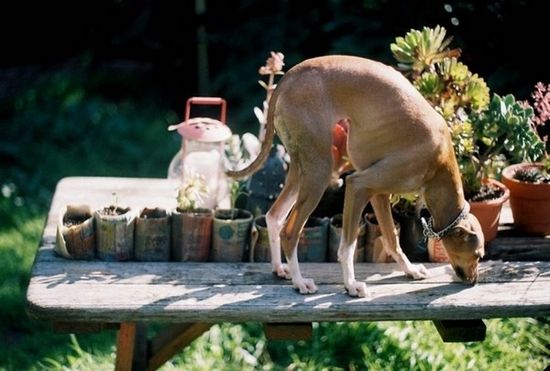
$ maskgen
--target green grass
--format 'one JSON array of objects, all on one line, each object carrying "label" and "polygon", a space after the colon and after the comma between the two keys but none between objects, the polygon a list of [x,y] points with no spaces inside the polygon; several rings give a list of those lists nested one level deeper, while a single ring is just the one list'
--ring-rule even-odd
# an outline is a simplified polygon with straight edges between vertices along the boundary
[{"label": "green grass", "polygon": [[[115,357],[115,330],[96,334],[55,334],[48,323],[30,318],[25,313],[25,297],[32,264],[42,231],[51,195],[58,180],[65,176],[78,175],[143,176],[164,177],[170,159],[178,148],[179,142],[165,130],[168,124],[176,122],[178,116],[157,102],[113,101],[91,92],[82,73],[50,76],[14,99],[12,117],[1,121],[0,155],[7,160],[0,170],[0,323],[0,370],[112,370]],[[259,323],[218,324],[162,367],[163,370],[348,370],[505,370],[509,369],[542,370],[550,363],[550,327],[548,319],[526,319],[487,320],[488,334],[484,343],[443,344],[431,322],[330,323],[314,324],[313,338],[309,341],[267,341]]]}]

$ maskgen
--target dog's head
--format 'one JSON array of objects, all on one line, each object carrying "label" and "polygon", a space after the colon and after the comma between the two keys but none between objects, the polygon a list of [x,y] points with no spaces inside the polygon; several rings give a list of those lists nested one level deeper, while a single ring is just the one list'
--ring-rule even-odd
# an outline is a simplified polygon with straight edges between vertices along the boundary
[{"label": "dog's head", "polygon": [[479,222],[474,215],[468,213],[467,217],[460,221],[457,226],[452,229],[442,240],[444,246],[452,266],[458,277],[464,281],[474,284],[477,280],[478,274],[478,265],[479,261],[484,255],[484,236]]}]

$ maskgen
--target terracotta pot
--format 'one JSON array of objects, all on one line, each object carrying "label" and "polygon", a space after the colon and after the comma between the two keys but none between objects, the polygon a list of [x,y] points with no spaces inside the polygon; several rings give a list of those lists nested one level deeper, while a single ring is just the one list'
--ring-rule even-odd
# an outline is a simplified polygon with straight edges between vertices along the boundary
[{"label": "terracotta pot", "polygon": [[165,209],[159,208],[143,208],[140,212],[135,222],[134,251],[136,260],[141,261],[168,261],[170,257],[170,219],[168,214]]},{"label": "terracotta pot", "polygon": [[484,234],[485,243],[489,242],[496,238],[499,224],[500,216],[503,204],[508,200],[510,192],[506,186],[502,183],[493,179],[489,179],[488,182],[504,190],[504,194],[500,198],[485,201],[475,202],[470,202],[470,211],[479,221]]},{"label": "terracotta pot", "polygon": [[172,260],[179,261],[207,261],[210,255],[212,236],[213,210],[204,208],[186,212],[181,212],[177,209],[172,212],[171,220],[172,232],[172,244],[171,248],[172,252]]},{"label": "terracotta pot", "polygon": [[428,257],[430,262],[434,262],[439,263],[449,262],[449,259],[445,249],[441,241],[429,238],[427,242]]},{"label": "terracotta pot", "polygon": [[86,205],[67,205],[60,215],[57,226],[57,230],[55,252],[66,258],[89,260],[94,259],[95,255],[95,232],[94,221],[91,208]]},{"label": "terracotta pot", "polygon": [[502,171],[502,182],[509,188],[510,194],[510,204],[514,221],[514,225],[523,232],[529,235],[545,236],[550,234],[550,184],[546,183],[537,184],[520,181],[513,178],[516,171],[521,168],[526,167],[541,167],[541,164],[522,163],[508,166]]}]

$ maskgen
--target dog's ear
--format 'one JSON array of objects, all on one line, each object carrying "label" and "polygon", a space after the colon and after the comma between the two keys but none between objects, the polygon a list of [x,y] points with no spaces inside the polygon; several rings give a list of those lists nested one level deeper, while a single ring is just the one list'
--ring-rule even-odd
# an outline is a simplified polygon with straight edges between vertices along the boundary
[{"label": "dog's ear", "polygon": [[484,255],[484,236],[480,225],[476,218],[472,216],[451,230],[449,236],[457,242],[456,246],[465,251],[469,250],[473,252],[481,259]]},{"label": "dog's ear", "polygon": [[477,236],[476,232],[472,230],[472,228],[468,225],[458,225],[450,231],[449,236],[457,240],[468,243],[473,242],[477,242],[478,237]]}]

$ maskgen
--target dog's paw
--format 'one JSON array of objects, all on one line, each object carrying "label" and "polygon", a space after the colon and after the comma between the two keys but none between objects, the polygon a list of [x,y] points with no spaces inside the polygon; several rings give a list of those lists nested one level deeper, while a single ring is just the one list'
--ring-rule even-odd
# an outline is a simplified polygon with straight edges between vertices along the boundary
[{"label": "dog's paw", "polygon": [[364,282],[360,282],[354,281],[354,282],[350,284],[345,286],[346,290],[350,296],[355,297],[367,297],[367,286]]},{"label": "dog's paw", "polygon": [[301,279],[301,280],[293,282],[293,284],[294,288],[298,290],[301,294],[312,294],[318,291],[317,287],[312,279]]},{"label": "dog's paw", "polygon": [[429,277],[429,271],[421,264],[414,264],[405,272],[407,276],[408,276],[416,280],[420,280]]},{"label": "dog's paw", "polygon": [[291,279],[291,276],[290,271],[287,265],[285,264],[280,263],[278,264],[273,265],[273,273],[279,277],[280,278],[287,279]]}]

